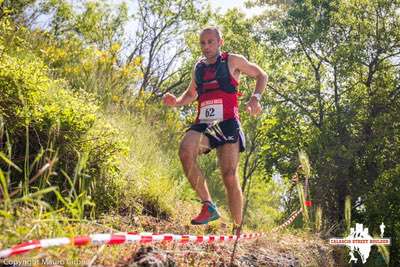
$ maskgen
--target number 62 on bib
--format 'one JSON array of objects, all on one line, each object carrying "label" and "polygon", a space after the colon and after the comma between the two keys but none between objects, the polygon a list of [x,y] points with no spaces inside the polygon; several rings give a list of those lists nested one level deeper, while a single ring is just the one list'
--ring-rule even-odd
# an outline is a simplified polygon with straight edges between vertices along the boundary
[{"label": "number 62 on bib", "polygon": [[222,99],[216,99],[214,100],[209,100],[205,101],[200,104],[200,110],[199,119],[201,123],[207,123],[217,121],[222,121],[223,119],[223,103]]}]

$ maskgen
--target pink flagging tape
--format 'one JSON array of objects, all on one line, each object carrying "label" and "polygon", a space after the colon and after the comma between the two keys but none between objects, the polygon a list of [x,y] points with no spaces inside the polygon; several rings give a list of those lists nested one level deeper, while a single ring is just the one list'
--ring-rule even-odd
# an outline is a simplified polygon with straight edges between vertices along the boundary
[{"label": "pink flagging tape", "polygon": [[103,245],[101,244],[115,245],[127,243],[139,243],[162,242],[171,242],[186,243],[190,242],[201,243],[224,242],[236,240],[237,238],[242,239],[250,239],[264,236],[264,233],[241,234],[238,238],[236,235],[225,236],[227,235],[188,235],[166,234],[139,233],[120,233],[112,234],[102,233],[100,234],[94,234],[87,236],[79,236],[71,238],[58,238],[37,240],[33,240],[13,246],[13,247],[6,249],[0,251],[0,258],[6,258],[15,255],[26,253],[36,249],[70,245],[75,246],[82,246],[91,244],[94,245]]}]

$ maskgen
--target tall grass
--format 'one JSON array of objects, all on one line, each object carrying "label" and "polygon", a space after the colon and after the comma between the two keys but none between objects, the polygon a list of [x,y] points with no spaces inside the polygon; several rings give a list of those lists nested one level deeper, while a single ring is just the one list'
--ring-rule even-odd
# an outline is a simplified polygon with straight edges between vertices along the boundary
[{"label": "tall grass", "polygon": [[121,162],[121,175],[117,182],[123,189],[121,209],[133,209],[137,212],[156,216],[165,217],[176,215],[174,211],[174,204],[187,189],[188,184],[182,172],[177,153],[177,148],[173,149],[178,143],[170,143],[171,147],[169,151],[162,150],[164,139],[160,134],[162,125],[153,124],[153,126],[147,125],[143,117],[138,117],[134,115],[124,114],[109,116],[109,121],[117,128],[121,136],[125,136],[128,152]]},{"label": "tall grass", "polygon": [[311,176],[311,167],[309,159],[307,154],[304,150],[300,150],[298,153],[299,162],[300,162],[302,168],[303,174],[306,176],[304,177],[310,178]]},{"label": "tall grass", "polygon": [[[386,264],[389,265],[390,261],[390,252],[388,247],[383,245],[378,245],[378,250],[382,256]],[[376,238],[380,238],[378,237],[373,237]]]},{"label": "tall grass", "polygon": [[316,209],[315,216],[315,229],[317,233],[321,232],[322,222],[322,209],[321,205],[318,205]]},{"label": "tall grass", "polygon": [[[25,150],[24,168],[22,169],[18,166],[2,151],[0,151],[0,158],[9,168],[13,168],[19,172],[22,172],[24,176],[23,184],[16,187],[10,187],[11,175],[11,171],[5,172],[0,168],[0,187],[1,191],[0,200],[0,206],[2,210],[1,214],[8,218],[12,212],[18,205],[23,204],[33,207],[34,202],[40,206],[52,209],[59,209],[57,203],[49,203],[45,200],[45,196],[52,192],[55,195],[58,202],[62,204],[61,210],[66,210],[76,218],[83,218],[84,211],[86,205],[93,205],[83,188],[79,189],[83,192],[78,195],[75,190],[75,186],[70,179],[70,193],[68,197],[63,197],[58,186],[54,186],[49,182],[49,178],[54,175],[53,169],[57,161],[57,153],[51,153],[53,158],[43,159],[48,155],[47,151],[53,151],[47,147],[41,148],[31,164],[29,160],[30,155],[29,148]],[[77,164],[74,179],[75,183],[83,184],[82,179],[79,175],[82,168],[84,159],[80,159]],[[8,137],[5,146],[11,156],[10,141]],[[28,147],[29,139],[28,129],[26,132],[26,146]],[[52,146],[53,141],[48,141],[48,145]],[[43,162],[47,162],[41,166],[39,164]],[[33,170],[37,170],[33,176]],[[62,170],[60,171],[65,174]]]},{"label": "tall grass", "polygon": [[298,156],[302,172],[305,178],[305,190],[301,183],[297,183],[297,189],[301,206],[303,211],[302,213],[303,215],[303,220],[306,228],[309,228],[310,218],[308,208],[305,204],[306,200],[308,200],[309,196],[308,181],[311,176],[311,168],[307,154],[302,150],[298,151]]},{"label": "tall grass", "polygon": [[2,170],[0,170],[0,182],[1,196],[4,203],[4,214],[7,213],[8,209],[9,211],[11,207],[11,201],[8,190],[8,182],[5,176],[4,175]]},{"label": "tall grass", "polygon": [[302,210],[303,220],[305,228],[308,228],[309,226],[310,217],[309,216],[308,208],[305,204],[306,198],[305,200],[304,188],[302,184],[300,183],[297,184],[297,189],[300,203]]},{"label": "tall grass", "polygon": [[345,220],[345,233],[346,235],[350,233],[351,221],[351,207],[352,209],[351,200],[351,196],[347,195],[345,198],[344,216]]}]

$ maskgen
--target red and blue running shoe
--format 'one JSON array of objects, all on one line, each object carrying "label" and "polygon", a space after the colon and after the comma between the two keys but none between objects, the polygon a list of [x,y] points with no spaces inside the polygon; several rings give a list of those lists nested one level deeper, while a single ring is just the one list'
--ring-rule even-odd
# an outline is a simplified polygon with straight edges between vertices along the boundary
[{"label": "red and blue running shoe", "polygon": [[217,209],[216,205],[211,202],[207,201],[204,201],[203,204],[200,214],[196,217],[191,220],[191,224],[196,225],[206,224],[211,221],[218,220],[216,219],[220,218],[220,215]]}]

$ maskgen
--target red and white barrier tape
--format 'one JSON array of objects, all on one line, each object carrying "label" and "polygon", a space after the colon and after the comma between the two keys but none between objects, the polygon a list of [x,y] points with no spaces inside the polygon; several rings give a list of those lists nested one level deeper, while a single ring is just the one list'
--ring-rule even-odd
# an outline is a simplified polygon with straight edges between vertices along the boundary
[{"label": "red and white barrier tape", "polygon": [[[191,235],[162,234],[136,233],[118,233],[116,234],[94,234],[87,236],[80,236],[72,238],[58,238],[37,240],[33,240],[13,246],[13,247],[0,251],[0,259],[9,257],[15,255],[21,254],[40,248],[45,248],[70,245],[77,246],[90,245],[88,244],[100,245],[105,244],[112,245],[128,243],[168,242],[186,243],[190,242],[205,243],[233,241],[238,237],[234,235],[227,236],[223,235],[201,235],[197,236]],[[250,234],[241,234],[238,239],[249,239],[264,236],[264,233],[254,233]]]},{"label": "red and white barrier tape", "polygon": [[[191,235],[163,234],[141,233],[118,233],[114,234],[94,234],[87,236],[79,236],[71,238],[58,238],[37,240],[33,240],[19,244],[7,249],[0,250],[0,259],[29,252],[35,249],[70,245],[77,246],[82,246],[91,244],[96,245],[100,245],[104,244],[113,245],[128,243],[139,243],[162,242],[168,242],[189,243],[187,242],[203,243],[222,242],[233,241],[237,239],[237,235],[197,235],[199,236]],[[302,208],[290,214],[292,215],[282,224],[271,231],[275,232],[278,231],[292,223],[302,211]],[[250,239],[265,236],[265,233],[254,233],[250,234],[241,234],[238,239]]]},{"label": "red and white barrier tape", "polygon": [[283,228],[291,224],[297,217],[301,212],[302,214],[302,208],[300,208],[300,209],[292,213],[288,219],[282,224],[272,230],[274,232],[275,232],[282,229]]}]

